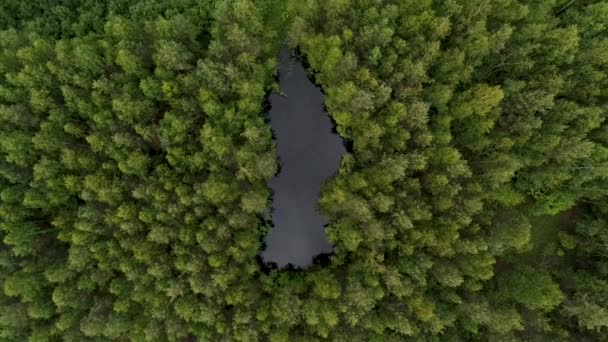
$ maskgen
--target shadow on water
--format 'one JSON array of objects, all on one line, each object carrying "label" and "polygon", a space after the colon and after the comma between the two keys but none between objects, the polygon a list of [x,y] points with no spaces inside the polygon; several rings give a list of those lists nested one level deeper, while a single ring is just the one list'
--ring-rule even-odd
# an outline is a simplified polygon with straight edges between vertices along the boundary
[{"label": "shadow on water", "polygon": [[322,183],[337,172],[342,155],[353,147],[344,142],[337,133],[335,126],[324,107],[324,95],[319,87],[315,85],[315,78],[306,72],[306,61],[297,53],[293,56],[286,47],[280,52],[278,79],[281,95],[271,94],[266,101],[267,119],[273,131],[273,137],[277,144],[279,162],[279,172],[268,182],[272,192],[272,208],[264,217],[264,224],[268,229],[268,234],[262,238],[262,252],[257,258],[264,272],[268,273],[274,269],[300,270],[311,265],[328,265],[333,248],[325,234],[325,227],[328,222],[316,209]]}]

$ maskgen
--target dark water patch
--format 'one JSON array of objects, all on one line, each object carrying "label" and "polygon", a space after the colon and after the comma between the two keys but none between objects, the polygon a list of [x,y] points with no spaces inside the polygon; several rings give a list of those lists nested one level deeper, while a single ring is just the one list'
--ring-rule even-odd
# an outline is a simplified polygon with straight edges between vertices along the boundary
[{"label": "dark water patch", "polygon": [[301,57],[292,56],[288,49],[282,49],[279,58],[279,84],[281,95],[273,94],[269,98],[271,106],[268,116],[276,141],[280,163],[280,172],[268,182],[272,192],[272,226],[264,242],[265,247],[259,260],[265,273],[278,268],[298,270],[313,264],[323,265],[327,263],[333,249],[325,234],[325,225],[329,222],[317,211],[317,204],[320,192],[321,184],[338,170],[341,157],[347,151],[341,138],[336,134],[334,125],[324,108],[323,94],[320,88],[315,85],[306,71]]}]

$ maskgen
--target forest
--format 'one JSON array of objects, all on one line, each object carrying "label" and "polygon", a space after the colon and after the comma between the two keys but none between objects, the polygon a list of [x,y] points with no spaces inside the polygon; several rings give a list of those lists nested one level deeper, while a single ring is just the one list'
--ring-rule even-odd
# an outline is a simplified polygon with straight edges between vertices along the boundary
[{"label": "forest", "polygon": [[[0,341],[272,341],[608,341],[608,0],[4,0],[0,2]],[[309,75],[325,95],[325,106],[339,134],[353,148],[341,158],[339,171],[323,184],[317,207],[329,220],[325,232],[334,249],[327,261],[304,269],[269,269],[258,260],[271,225],[264,219],[273,198],[267,181],[279,171],[276,144],[266,116],[268,95],[277,92],[278,53],[285,46],[303,57]]]}]

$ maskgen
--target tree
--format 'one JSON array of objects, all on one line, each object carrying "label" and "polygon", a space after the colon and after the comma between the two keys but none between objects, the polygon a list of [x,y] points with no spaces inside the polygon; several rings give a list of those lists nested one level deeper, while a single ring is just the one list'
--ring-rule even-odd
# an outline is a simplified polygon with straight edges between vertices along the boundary
[{"label": "tree", "polygon": [[561,303],[564,297],[557,284],[552,279],[548,273],[538,270],[528,266],[520,266],[502,277],[499,281],[501,285],[501,290],[505,295],[510,297],[532,310],[550,310]]}]

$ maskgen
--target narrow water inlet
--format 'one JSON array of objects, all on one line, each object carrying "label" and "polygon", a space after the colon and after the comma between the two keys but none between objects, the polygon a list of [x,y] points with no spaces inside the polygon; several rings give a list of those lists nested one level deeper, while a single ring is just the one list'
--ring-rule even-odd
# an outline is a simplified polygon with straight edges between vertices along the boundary
[{"label": "narrow water inlet", "polygon": [[271,127],[275,135],[281,167],[280,171],[268,184],[274,192],[271,217],[273,225],[265,240],[266,248],[261,254],[264,263],[276,263],[280,268],[290,264],[297,267],[304,267],[311,264],[316,255],[332,252],[332,246],[325,234],[324,227],[329,221],[318,212],[317,207],[321,184],[335,173],[339,167],[341,157],[346,151],[342,139],[333,132],[333,123],[323,107],[323,93],[309,79],[301,61],[291,55],[290,50],[283,48],[279,56],[279,85],[282,95],[272,94],[270,97],[271,109],[268,113]]}]

